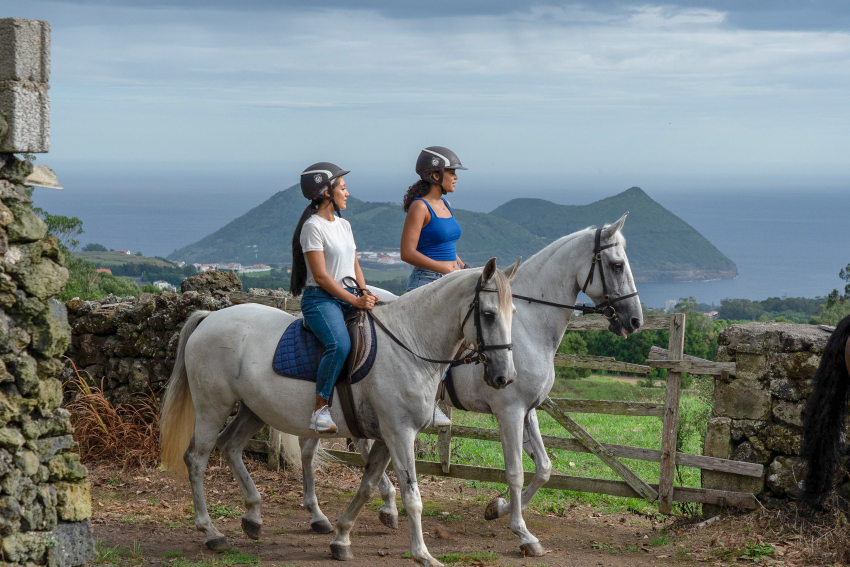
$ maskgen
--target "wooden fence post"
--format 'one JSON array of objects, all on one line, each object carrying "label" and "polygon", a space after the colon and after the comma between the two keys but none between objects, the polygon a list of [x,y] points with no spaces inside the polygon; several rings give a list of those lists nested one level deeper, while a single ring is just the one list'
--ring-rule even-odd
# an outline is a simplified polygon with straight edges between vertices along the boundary
[{"label": "wooden fence post", "polygon": [[[681,388],[681,372],[668,371],[666,385],[665,410],[663,422],[660,469],[659,494],[659,511],[664,514],[670,514],[672,510],[677,448],[678,422]],[[684,313],[678,313],[671,316],[668,355],[668,360],[682,360],[686,319]]]}]

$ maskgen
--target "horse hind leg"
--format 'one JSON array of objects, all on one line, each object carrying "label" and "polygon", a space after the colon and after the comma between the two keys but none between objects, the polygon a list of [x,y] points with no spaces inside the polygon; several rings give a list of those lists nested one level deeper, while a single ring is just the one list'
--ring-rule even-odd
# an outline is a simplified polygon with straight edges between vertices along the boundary
[{"label": "horse hind leg", "polygon": [[[387,527],[394,529],[398,529],[399,525],[398,512],[396,502],[396,490],[385,471],[381,476],[378,485],[378,490],[382,498],[383,504],[379,511],[379,520]],[[369,452],[373,443],[371,440],[362,439],[358,439],[356,443],[358,450],[363,457],[364,461],[368,461]]]},{"label": "horse hind leg", "polygon": [[245,466],[243,459],[243,451],[249,440],[266,424],[250,410],[243,402],[233,420],[217,438],[217,445],[227,461],[234,477],[242,493],[246,508],[246,512],[242,517],[241,523],[243,530],[248,537],[255,540],[260,538],[262,525],[261,504],[261,496]]},{"label": "horse hind leg", "polygon": [[303,502],[303,507],[311,513],[311,521],[310,525],[313,532],[324,534],[331,533],[334,528],[328,519],[320,509],[315,490],[314,461],[315,456],[320,444],[320,439],[316,438],[298,438],[301,448],[302,470]]},{"label": "horse hind leg", "polygon": [[204,408],[204,413],[199,412],[196,406],[196,421],[193,436],[189,447],[184,455],[184,461],[187,466],[193,500],[196,529],[204,533],[205,537],[205,545],[210,549],[217,552],[225,551],[229,547],[226,538],[213,524],[208,512],[203,484],[205,471],[207,467],[210,455],[216,443],[216,438],[224,423],[229,413],[229,407],[219,408]]}]

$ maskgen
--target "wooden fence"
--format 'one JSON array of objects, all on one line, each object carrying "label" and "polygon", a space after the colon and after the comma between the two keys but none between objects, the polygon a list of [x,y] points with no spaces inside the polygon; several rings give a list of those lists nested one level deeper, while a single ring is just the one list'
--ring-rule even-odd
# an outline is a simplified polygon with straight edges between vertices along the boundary
[{"label": "wooden fence", "polygon": [[[641,498],[651,503],[657,501],[660,512],[667,514],[671,513],[673,502],[688,502],[753,509],[758,505],[752,493],[674,486],[676,465],[758,478],[764,474],[763,466],[758,464],[677,452],[677,442],[682,372],[698,375],[735,375],[735,363],[712,362],[683,354],[686,318],[684,314],[646,316],[640,331],[655,330],[670,330],[668,349],[653,347],[644,365],[621,362],[612,358],[581,355],[556,354],[554,364],[561,367],[584,368],[646,375],[656,368],[667,369],[666,391],[664,404],[642,402],[606,401],[547,397],[538,410],[546,412],[570,433],[571,437],[543,436],[547,448],[595,454],[623,480],[611,480],[556,474],[552,475],[545,488]],[[657,417],[663,421],[660,450],[601,443],[570,417],[569,413],[596,413],[600,414]],[[448,427],[424,431],[438,436],[437,448],[440,462],[416,460],[417,473],[469,480],[505,483],[505,469],[455,464],[450,462],[452,438],[474,439],[500,442],[499,431],[494,429],[453,425]],[[622,462],[622,457],[659,463],[659,485],[649,484]],[[602,317],[580,316],[571,319],[568,331],[606,331],[609,323]],[[359,453],[331,450],[327,451],[342,463],[355,466],[365,466]],[[263,297],[261,302],[246,294],[244,301],[256,301],[291,311],[297,307],[280,298]],[[265,453],[270,452],[268,442],[253,440],[247,450]],[[272,467],[279,466],[279,456],[275,453],[270,460]],[[525,472],[525,482],[530,482],[533,473]]]}]

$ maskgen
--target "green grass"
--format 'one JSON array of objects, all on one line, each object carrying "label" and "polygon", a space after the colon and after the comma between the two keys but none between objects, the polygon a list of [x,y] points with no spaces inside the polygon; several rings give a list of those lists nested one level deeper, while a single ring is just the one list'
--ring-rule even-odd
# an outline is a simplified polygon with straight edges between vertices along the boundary
[{"label": "green grass", "polygon": [[224,552],[222,555],[209,558],[204,556],[195,562],[182,558],[174,560],[169,564],[175,567],[221,567],[241,565],[260,565],[260,558],[253,554],[241,553],[234,549],[231,549]]},{"label": "green grass", "polygon": [[448,565],[465,565],[474,564],[478,565],[483,564],[487,565],[497,563],[499,557],[496,553],[490,552],[470,552],[466,553],[451,553],[439,555],[436,559]]},{"label": "green grass", "polygon": [[[654,449],[660,449],[662,421],[655,417],[616,416],[600,414],[573,414],[572,417],[600,442]],[[552,392],[552,397],[560,397],[614,400],[663,402],[664,389],[649,389],[599,376],[592,376],[584,379],[572,380],[557,380]],[[610,512],[629,511],[653,514],[658,508],[640,499],[628,499],[596,494],[548,490],[544,488],[539,491],[531,505],[541,511],[561,513],[566,505],[573,503],[590,504]],[[552,462],[553,473],[616,480],[621,478],[592,454],[548,449],[548,453]],[[495,442],[454,438],[452,442],[452,463],[503,468],[504,462],[501,445]],[[695,391],[684,393],[681,404],[680,421],[705,419],[710,396]],[[494,416],[468,412],[454,411],[453,417],[454,424],[494,429],[498,427]],[[624,463],[649,483],[659,483],[659,463],[623,458]],[[687,438],[683,439],[680,449],[688,453],[701,454],[705,423],[687,429]],[[537,412],[542,435],[569,437],[568,433],[544,411]],[[680,467],[681,483],[677,478],[677,484],[693,487],[700,487],[699,469]],[[426,448],[422,457],[428,460],[439,460],[436,451],[436,436],[422,435],[420,439]],[[495,492],[504,490],[504,485],[471,481],[468,485],[481,488],[486,500]],[[524,471],[534,471],[534,465],[530,458],[523,452]]]},{"label": "green grass", "polygon": [[135,252],[130,255],[114,252],[75,252],[74,255],[83,258],[88,261],[104,266],[126,264],[142,264],[160,267],[175,267],[176,265],[170,262],[157,258],[142,256],[136,256]]},{"label": "green grass", "polygon": [[208,507],[208,511],[211,518],[218,518],[222,517],[231,518],[237,518],[241,516],[241,512],[232,505],[210,504]]}]

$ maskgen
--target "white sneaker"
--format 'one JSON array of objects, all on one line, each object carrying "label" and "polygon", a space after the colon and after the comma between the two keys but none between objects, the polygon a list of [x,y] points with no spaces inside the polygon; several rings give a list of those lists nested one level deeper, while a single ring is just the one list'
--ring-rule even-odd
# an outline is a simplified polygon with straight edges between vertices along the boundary
[{"label": "white sneaker", "polygon": [[447,427],[453,425],[450,419],[435,403],[434,427]]},{"label": "white sneaker", "polygon": [[312,413],[310,428],[320,434],[335,434],[337,431],[337,426],[333,421],[330,414],[330,408],[326,405]]}]

